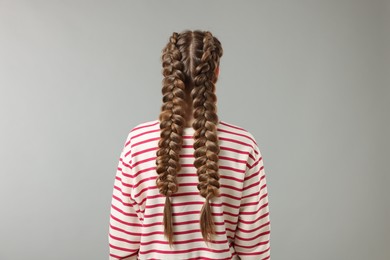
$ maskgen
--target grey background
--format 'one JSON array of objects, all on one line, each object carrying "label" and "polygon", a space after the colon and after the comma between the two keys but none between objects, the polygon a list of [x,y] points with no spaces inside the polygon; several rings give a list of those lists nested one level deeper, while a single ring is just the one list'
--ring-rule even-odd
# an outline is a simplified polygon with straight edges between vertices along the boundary
[{"label": "grey background", "polygon": [[0,5],[0,160],[0,259],[64,259],[108,259],[107,237],[110,203],[117,161],[128,131],[138,123],[157,119],[161,103],[161,50],[172,32],[187,29],[211,30],[221,41],[224,49],[219,80],[217,86],[219,119],[245,128],[255,135],[263,155],[269,190],[271,221],[271,254],[273,260],[390,259],[389,158],[390,14],[390,1],[79,1],[2,1]]}]

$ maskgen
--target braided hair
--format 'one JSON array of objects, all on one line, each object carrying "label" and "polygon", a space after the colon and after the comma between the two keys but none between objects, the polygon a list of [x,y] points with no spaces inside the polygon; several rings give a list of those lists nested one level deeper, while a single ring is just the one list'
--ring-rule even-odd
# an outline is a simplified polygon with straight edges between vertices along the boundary
[{"label": "braided hair", "polygon": [[172,210],[170,198],[178,189],[177,174],[181,168],[179,157],[183,142],[183,129],[186,124],[187,98],[191,99],[194,120],[192,126],[195,131],[193,136],[194,140],[194,164],[196,168],[199,182],[197,186],[201,196],[206,198],[200,214],[200,227],[203,238],[207,243],[216,232],[211,210],[210,200],[220,195],[218,156],[220,150],[218,142],[217,127],[219,120],[216,110],[216,104],[215,85],[217,81],[216,71],[219,67],[219,62],[223,52],[220,41],[208,31],[195,30],[195,31],[186,30],[181,33],[173,32],[167,44],[162,51],[162,73],[164,77],[162,81],[163,102],[159,118],[161,131],[156,160],[156,168],[157,174],[156,185],[160,193],[166,197],[163,216],[164,234],[171,247],[173,243],[173,233]]}]

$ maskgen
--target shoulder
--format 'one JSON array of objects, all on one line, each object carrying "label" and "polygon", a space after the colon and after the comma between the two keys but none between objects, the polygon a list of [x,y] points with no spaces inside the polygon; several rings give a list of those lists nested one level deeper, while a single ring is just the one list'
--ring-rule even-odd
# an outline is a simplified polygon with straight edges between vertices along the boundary
[{"label": "shoulder", "polygon": [[[237,124],[232,123],[224,120],[220,120],[217,128],[219,135],[223,138],[230,138],[230,140],[234,140],[241,143],[251,147],[253,151],[256,150],[258,145],[255,136],[250,129]],[[136,123],[131,126],[128,135],[127,140],[129,141],[134,138],[136,138],[147,133],[154,133],[160,131],[160,123],[158,119],[153,119],[155,120],[150,120]]]},{"label": "shoulder", "polygon": [[252,164],[256,161],[262,156],[260,150],[258,143],[255,136],[251,130],[243,126],[224,121],[220,121],[219,127],[218,127],[220,134],[221,138],[226,138],[230,141],[237,142],[239,149],[249,154],[247,160],[248,164]]},{"label": "shoulder", "polygon": [[135,141],[143,136],[147,137],[148,133],[152,133],[157,131],[159,128],[159,121],[157,120],[148,120],[150,121],[139,122],[134,124],[134,123],[130,124],[129,130],[127,132],[125,140],[125,147],[129,147],[130,148],[134,142]]},{"label": "shoulder", "polygon": [[159,120],[157,119],[153,120],[152,120],[140,122],[137,123],[132,126],[130,132],[134,132],[134,133],[142,131],[147,131],[151,129],[154,129],[159,128]]},{"label": "shoulder", "polygon": [[225,133],[240,139],[240,141],[242,141],[248,144],[253,147],[258,145],[255,137],[253,133],[248,129],[247,128],[240,125],[234,124],[233,123],[222,120],[220,120],[220,122],[218,126],[218,131],[221,133]]},{"label": "shoulder", "polygon": [[154,120],[144,121],[136,123],[131,125],[129,130],[128,133],[128,138],[135,138],[139,136],[149,132],[158,130],[159,128],[159,120],[157,119]]}]

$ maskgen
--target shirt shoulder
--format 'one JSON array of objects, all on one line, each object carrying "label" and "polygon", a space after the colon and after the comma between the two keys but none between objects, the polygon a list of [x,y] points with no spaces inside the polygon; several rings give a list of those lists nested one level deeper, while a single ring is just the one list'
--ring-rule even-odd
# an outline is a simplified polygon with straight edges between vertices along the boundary
[{"label": "shirt shoulder", "polygon": [[256,139],[254,135],[251,131],[246,128],[239,125],[230,123],[231,122],[223,121],[221,120],[219,124],[218,129],[219,133],[223,136],[223,134],[228,135],[231,137],[235,137],[237,140],[241,141],[250,146],[253,147],[257,145],[257,143]]},{"label": "shirt shoulder", "polygon": [[136,138],[141,134],[143,135],[148,132],[153,131],[159,130],[159,121],[157,118],[156,120],[152,120],[140,122],[136,123],[131,126],[128,134],[130,138]]},{"label": "shirt shoulder", "polygon": [[[220,137],[221,141],[226,140],[233,141],[238,144],[246,146],[252,149],[249,150],[258,150],[256,138],[252,132],[246,128],[236,124],[224,120],[220,120],[217,128],[218,136]],[[136,139],[144,139],[140,136],[148,136],[152,135],[155,136],[159,136],[160,126],[159,119],[155,119],[137,123],[131,127],[127,140]]]},{"label": "shirt shoulder", "polygon": [[[246,161],[248,166],[256,163],[262,155],[261,154],[259,146],[255,136],[251,131],[244,127],[224,121],[220,121],[220,130],[221,134],[219,134],[222,144],[226,143],[230,146],[247,154]],[[225,138],[230,142],[223,142]]]}]

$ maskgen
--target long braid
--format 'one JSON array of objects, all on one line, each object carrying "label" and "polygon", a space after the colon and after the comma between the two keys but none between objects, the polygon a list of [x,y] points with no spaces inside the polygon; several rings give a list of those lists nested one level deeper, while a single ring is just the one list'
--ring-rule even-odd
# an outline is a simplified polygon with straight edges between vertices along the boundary
[{"label": "long braid", "polygon": [[217,132],[218,116],[216,112],[216,103],[217,99],[215,93],[215,70],[218,60],[218,55],[213,36],[210,32],[206,32],[203,41],[203,54],[201,58],[200,63],[196,66],[194,74],[194,87],[191,94],[193,98],[194,118],[193,126],[196,131],[194,135],[195,140],[193,145],[195,150],[194,154],[195,158],[194,165],[197,169],[199,183],[197,187],[201,196],[205,197],[205,202],[201,210],[200,217],[200,224],[203,238],[206,242],[210,240],[212,235],[215,234],[215,226],[212,215],[210,201],[212,198],[220,196],[219,190],[220,186],[219,180],[220,178],[218,170],[219,168],[218,162],[219,158],[218,155],[220,150],[218,140]]},{"label": "long braid", "polygon": [[185,122],[185,112],[186,104],[185,99],[184,84],[185,76],[181,71],[183,67],[181,61],[181,54],[176,45],[178,34],[173,32],[169,43],[163,51],[162,61],[163,63],[163,75],[164,75],[162,92],[164,101],[159,118],[161,131],[160,135],[159,148],[157,152],[156,169],[158,176],[156,183],[160,193],[166,196],[164,211],[164,235],[168,240],[171,247],[173,243],[173,232],[172,209],[170,200],[170,196],[178,190],[178,185],[176,175],[180,170],[181,166],[179,162],[179,153],[181,149],[183,141],[182,135]]},{"label": "long braid", "polygon": [[194,136],[194,165],[197,170],[199,183],[197,187],[205,201],[200,214],[200,227],[202,235],[206,243],[211,239],[211,235],[216,233],[209,201],[215,197],[219,196],[219,185],[218,161],[219,147],[216,127],[219,121],[216,111],[216,104],[215,85],[217,78],[215,71],[223,52],[220,42],[209,32],[187,30],[179,34],[174,32],[167,45],[163,50],[162,60],[163,64],[163,103],[159,117],[161,133],[156,161],[158,177],[156,183],[160,193],[166,196],[164,212],[164,234],[168,240],[171,247],[173,243],[173,232],[172,209],[169,197],[178,190],[176,175],[180,171],[179,154],[183,144],[182,135],[186,120],[186,95],[190,95],[192,99],[194,121],[192,126],[195,130]]}]

